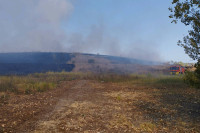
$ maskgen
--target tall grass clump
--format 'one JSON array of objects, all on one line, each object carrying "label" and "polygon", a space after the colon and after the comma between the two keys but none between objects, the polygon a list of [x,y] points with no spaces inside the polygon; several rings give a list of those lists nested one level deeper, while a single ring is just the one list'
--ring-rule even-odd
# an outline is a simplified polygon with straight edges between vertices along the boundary
[{"label": "tall grass clump", "polygon": [[90,75],[90,79],[91,79],[107,82],[126,82],[130,81],[137,80],[141,79],[142,77],[141,75],[127,74],[92,74],[94,75]]},{"label": "tall grass clump", "polygon": [[93,75],[93,79],[94,79],[106,82],[121,83],[123,83],[135,85],[137,84],[138,85],[150,87],[167,88],[177,88],[175,87],[182,88],[186,87],[188,86],[184,83],[183,76],[181,75],[174,76],[170,75],[166,75],[160,74],[162,75],[157,74],[153,74],[150,73],[146,74],[99,74]]},{"label": "tall grass clump", "polygon": [[3,94],[1,94],[0,97],[0,105],[5,104],[6,104],[8,100],[10,97],[10,95],[5,93]]},{"label": "tall grass clump", "polygon": [[17,92],[18,91],[16,86],[14,82],[14,79],[12,77],[8,77],[4,76],[6,77],[0,77],[0,92],[7,92],[8,91],[13,92]]},{"label": "tall grass clump", "polygon": [[184,83],[183,76],[181,75],[173,76],[175,75],[171,75],[169,76],[163,76],[157,79],[155,83],[155,85],[163,87],[176,87],[180,88],[181,86],[181,88],[186,87],[186,84]]},{"label": "tall grass clump", "polygon": [[54,83],[40,82],[35,84],[34,85],[34,89],[38,91],[36,92],[43,92],[54,88],[55,86],[55,84]]},{"label": "tall grass clump", "polygon": [[[29,94],[37,92],[43,92],[52,89],[56,87],[58,83],[57,81],[60,80],[61,77],[60,76],[58,77],[46,75],[40,74],[36,74],[36,77],[35,75],[17,76],[0,76],[0,92],[11,92],[20,94],[24,93],[25,94]],[[47,77],[49,78],[46,78]]]}]

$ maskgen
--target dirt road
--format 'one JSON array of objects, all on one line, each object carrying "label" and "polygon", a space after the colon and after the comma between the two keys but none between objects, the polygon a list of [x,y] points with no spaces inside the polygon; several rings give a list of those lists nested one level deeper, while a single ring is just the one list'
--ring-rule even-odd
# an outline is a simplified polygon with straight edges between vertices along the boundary
[{"label": "dirt road", "polygon": [[[87,81],[79,81],[75,86],[65,91],[61,97],[56,105],[54,110],[53,111],[46,114],[44,119],[37,122],[37,125],[35,131],[32,131],[36,133],[39,132],[48,132],[46,133],[53,132],[60,132],[66,128],[67,129],[68,127],[69,131],[72,126],[73,128],[73,124],[74,123],[68,122],[72,120],[69,116],[73,117],[72,116],[72,113],[76,113],[75,109],[83,103],[85,102],[83,101],[81,101],[82,100],[88,97],[89,95],[86,93],[91,91],[89,87],[86,87],[87,83]],[[62,126],[62,123],[66,122],[65,121],[65,119],[68,124],[64,126]],[[81,117],[77,115],[76,117]],[[64,118],[69,117],[66,119]],[[82,102],[80,104],[80,101]]]},{"label": "dirt road", "polygon": [[[81,80],[73,87],[67,90],[62,96],[52,112],[47,113],[43,119],[37,122],[37,125],[33,133],[40,133],[47,132],[45,133],[53,132],[51,133],[58,132],[111,132],[109,131],[116,132],[131,132],[134,127],[130,119],[132,113],[127,114],[127,110],[131,111],[133,108],[125,108],[126,104],[122,105],[118,101],[116,96],[123,92],[112,92],[112,93],[100,84],[96,82],[94,83],[90,81]],[[124,91],[122,98],[128,96]],[[130,99],[134,98],[134,93]],[[114,99],[111,98],[114,97]]]},{"label": "dirt road", "polygon": [[[105,89],[100,86],[100,83],[98,87],[97,83],[93,84],[89,81],[81,80],[73,87],[64,92],[64,93],[57,104],[56,103],[55,109],[51,112],[47,113],[43,119],[37,122],[37,124],[36,129],[32,132],[35,133],[40,133],[47,132],[45,133],[53,132],[51,133],[58,132],[100,132],[104,131],[105,132],[109,127],[109,123],[108,123],[112,116],[113,110],[110,106],[109,103],[109,98],[108,100],[105,96],[104,97],[102,91]],[[91,86],[94,85],[96,86]]]}]

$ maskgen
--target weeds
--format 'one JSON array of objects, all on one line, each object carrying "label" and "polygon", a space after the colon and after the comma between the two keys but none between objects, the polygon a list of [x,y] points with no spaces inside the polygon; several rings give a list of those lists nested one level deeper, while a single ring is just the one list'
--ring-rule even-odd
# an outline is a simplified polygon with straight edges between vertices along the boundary
[{"label": "weeds", "polygon": [[0,92],[8,92],[18,94],[31,94],[39,92],[44,92],[57,87],[57,85],[64,81],[69,81],[79,79],[86,79],[88,74],[77,73],[73,73],[67,72],[61,71],[63,72],[52,72],[42,73],[38,73],[22,76],[0,76]]},{"label": "weeds", "polygon": [[121,98],[119,94],[117,97],[118,102],[120,99],[121,101]]},{"label": "weeds", "polygon": [[148,122],[147,122],[145,123],[144,123],[140,125],[140,130],[141,128],[142,132],[152,132],[156,129],[156,125],[152,123]]},{"label": "weeds", "polygon": [[3,104],[6,104],[10,97],[10,95],[6,93],[2,94],[0,96],[0,106],[3,102]]},{"label": "weeds", "polygon": [[38,91],[36,92],[43,92],[54,88],[55,86],[55,84],[53,83],[39,82],[41,83],[36,83],[33,88],[36,90]]},{"label": "weeds", "polygon": [[124,82],[132,84],[151,85],[155,84],[159,86],[166,86],[170,87],[179,86],[184,86],[183,80],[182,77],[174,76],[153,75],[151,74],[142,75],[132,74],[102,74],[82,73],[78,73],[66,72],[62,71],[64,72],[56,72],[38,73],[25,76],[0,76],[0,92],[11,92],[19,94],[30,94],[38,92],[42,92],[55,88],[61,82],[65,81],[69,81],[79,79],[85,79],[96,80],[105,82],[109,82],[124,83]]},{"label": "weeds", "polygon": [[149,86],[164,87],[183,87],[188,86],[184,83],[183,76],[179,76],[163,75],[154,75],[150,74],[142,75],[143,74],[139,75],[135,74],[126,75],[108,74],[98,74],[100,75],[95,75],[93,79],[97,79],[97,80],[105,82],[122,83],[126,82],[128,84],[135,84],[140,85],[140,84],[144,86],[145,85]]},{"label": "weeds", "polygon": [[25,94],[31,94],[32,92],[33,91],[29,88],[26,88],[25,90]]},{"label": "weeds", "polygon": [[13,78],[11,77],[12,78],[8,77],[10,78],[3,77],[2,79],[1,77],[0,84],[0,91],[3,92],[9,91],[13,92],[17,92],[16,86],[15,85],[13,81]]}]

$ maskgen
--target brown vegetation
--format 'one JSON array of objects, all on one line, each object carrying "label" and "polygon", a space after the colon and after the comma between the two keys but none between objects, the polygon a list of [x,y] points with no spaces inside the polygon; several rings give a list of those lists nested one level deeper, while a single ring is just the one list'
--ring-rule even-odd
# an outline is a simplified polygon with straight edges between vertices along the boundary
[{"label": "brown vegetation", "polygon": [[1,131],[4,132],[200,132],[200,91],[198,90],[189,88],[183,81],[181,77],[177,76],[147,75],[125,75],[103,74],[99,75],[75,73],[53,73],[30,75],[28,77],[35,81],[45,82],[53,82],[56,84],[55,88],[47,90],[43,92],[37,92],[28,94],[24,93],[17,93],[10,91],[3,91],[0,93],[8,94],[9,97],[5,96],[6,103],[1,104],[0,117]]}]

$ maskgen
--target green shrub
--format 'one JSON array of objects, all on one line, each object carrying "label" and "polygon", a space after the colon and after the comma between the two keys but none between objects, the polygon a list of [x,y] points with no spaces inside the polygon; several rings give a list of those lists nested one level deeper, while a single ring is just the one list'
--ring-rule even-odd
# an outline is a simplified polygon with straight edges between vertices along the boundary
[{"label": "green shrub", "polygon": [[195,72],[196,76],[198,79],[199,81],[200,79],[200,61],[197,61],[199,62],[195,64],[196,69]]},{"label": "green shrub", "polygon": [[51,89],[55,88],[55,84],[53,83],[39,82],[41,83],[36,83],[35,85],[35,89],[39,92],[43,92],[48,90]]},{"label": "green shrub", "polygon": [[193,87],[200,89],[200,61],[199,61],[195,64],[196,70],[193,72],[188,71],[185,73],[184,80],[184,81]]},{"label": "green shrub", "polygon": [[185,82],[193,87],[200,88],[200,80],[195,72],[191,72],[187,71],[186,73],[185,71],[184,80]]}]

